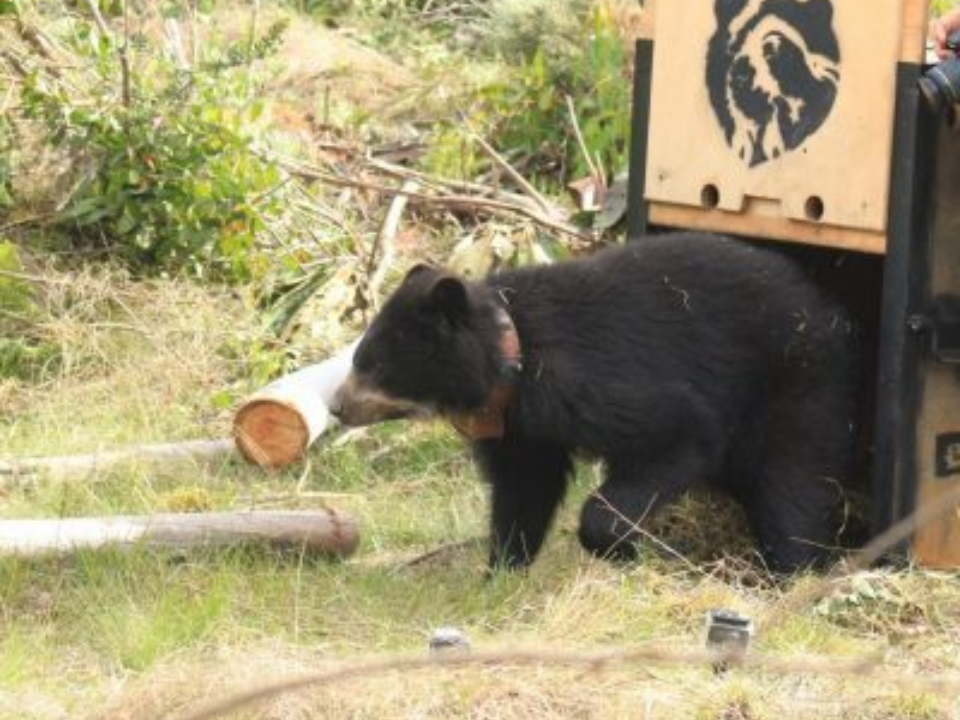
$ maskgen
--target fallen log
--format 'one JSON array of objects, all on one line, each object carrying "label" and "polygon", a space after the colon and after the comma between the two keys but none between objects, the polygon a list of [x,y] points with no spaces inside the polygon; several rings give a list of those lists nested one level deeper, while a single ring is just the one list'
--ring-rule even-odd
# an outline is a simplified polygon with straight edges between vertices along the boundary
[{"label": "fallen log", "polygon": [[184,550],[192,548],[229,546],[244,543],[261,543],[280,548],[295,547],[345,558],[356,549],[359,539],[357,524],[350,516],[331,510],[317,511],[251,511],[208,513],[161,514],[144,516],[123,516],[100,518],[74,518],[11,520],[0,520],[0,555],[26,557],[71,553],[78,550],[112,547],[125,548],[144,544],[150,547]]},{"label": "fallen log", "polygon": [[206,464],[222,462],[235,452],[235,445],[232,439],[201,440],[170,443],[134,445],[118,449],[86,454],[46,457],[32,457],[0,461],[0,484],[5,479],[16,479],[38,475],[75,478],[97,474],[123,464],[139,463],[171,465],[176,464]]},{"label": "fallen log", "polygon": [[336,392],[349,374],[358,340],[326,361],[309,366],[281,378],[266,386],[241,406],[235,415],[233,425],[236,444],[244,458],[257,465],[268,468],[284,467],[302,459],[311,443],[325,431],[332,421],[329,408]]}]

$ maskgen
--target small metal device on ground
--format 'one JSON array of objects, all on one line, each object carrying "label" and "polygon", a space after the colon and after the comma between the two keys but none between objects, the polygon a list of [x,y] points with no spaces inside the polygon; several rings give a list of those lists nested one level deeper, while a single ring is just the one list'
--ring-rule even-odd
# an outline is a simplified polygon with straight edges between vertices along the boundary
[{"label": "small metal device on ground", "polygon": [[[728,658],[735,658],[742,657],[748,651],[750,642],[754,632],[754,625],[751,619],[732,611],[721,609],[708,610],[706,621],[706,645],[708,649]],[[714,671],[719,675],[727,670],[727,662],[723,660],[714,664]]]},{"label": "small metal device on ground", "polygon": [[442,627],[435,630],[430,637],[429,648],[431,655],[466,654],[470,651],[470,642],[466,635],[458,629],[450,627]]}]

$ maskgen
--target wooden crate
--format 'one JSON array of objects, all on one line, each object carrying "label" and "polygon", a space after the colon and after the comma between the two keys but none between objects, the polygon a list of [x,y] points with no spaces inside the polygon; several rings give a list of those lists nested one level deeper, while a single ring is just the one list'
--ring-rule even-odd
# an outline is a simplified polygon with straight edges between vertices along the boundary
[{"label": "wooden crate", "polygon": [[707,230],[878,253],[885,252],[893,132],[896,70],[898,60],[920,61],[924,51],[927,3],[915,0],[748,0],[669,0],[654,7],[647,0],[648,26],[655,43],[646,168],[645,197],[652,224]]}]

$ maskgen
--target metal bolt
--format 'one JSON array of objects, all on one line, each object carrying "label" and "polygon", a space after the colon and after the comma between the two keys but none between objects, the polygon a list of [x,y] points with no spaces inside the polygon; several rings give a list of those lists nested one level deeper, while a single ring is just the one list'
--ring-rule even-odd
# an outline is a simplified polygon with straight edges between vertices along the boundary
[{"label": "metal bolt", "polygon": [[468,653],[470,650],[470,644],[466,635],[456,628],[450,627],[443,627],[435,630],[430,637],[429,645],[430,653],[435,655],[451,653]]},{"label": "metal bolt", "polygon": [[908,317],[906,321],[907,328],[914,333],[918,333],[925,332],[929,326],[929,321],[924,315],[916,314]]},{"label": "metal bolt", "polygon": [[[714,609],[707,612],[706,644],[708,649],[730,656],[740,657],[747,652],[754,629],[753,621],[749,618],[732,611],[720,609]],[[715,673],[721,674],[727,670],[726,662],[717,662],[714,666]]]}]

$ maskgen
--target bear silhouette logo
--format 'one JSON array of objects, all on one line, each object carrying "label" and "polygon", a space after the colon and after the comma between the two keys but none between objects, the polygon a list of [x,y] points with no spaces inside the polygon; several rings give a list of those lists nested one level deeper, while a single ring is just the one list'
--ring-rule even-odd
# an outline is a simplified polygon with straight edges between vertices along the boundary
[{"label": "bear silhouette logo", "polygon": [[830,0],[715,0],[717,30],[709,42],[706,77],[711,103],[731,149],[752,168],[798,148],[823,125],[833,108],[840,78],[840,50],[833,26],[833,8]]}]

